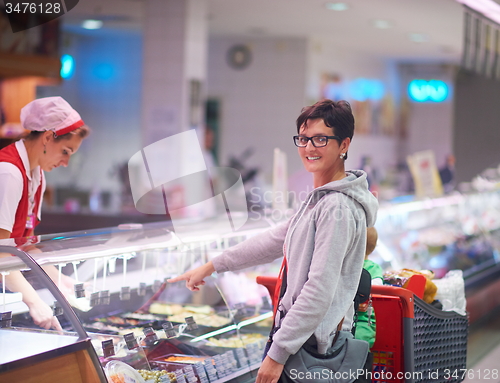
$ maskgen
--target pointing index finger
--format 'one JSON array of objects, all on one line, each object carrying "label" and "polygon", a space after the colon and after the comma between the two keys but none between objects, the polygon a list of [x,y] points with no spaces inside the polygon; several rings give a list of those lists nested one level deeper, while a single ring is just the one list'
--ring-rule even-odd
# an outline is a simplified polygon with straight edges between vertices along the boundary
[{"label": "pointing index finger", "polygon": [[183,275],[181,275],[179,276],[167,279],[167,282],[172,283],[179,282],[177,281],[187,280],[187,278]]}]

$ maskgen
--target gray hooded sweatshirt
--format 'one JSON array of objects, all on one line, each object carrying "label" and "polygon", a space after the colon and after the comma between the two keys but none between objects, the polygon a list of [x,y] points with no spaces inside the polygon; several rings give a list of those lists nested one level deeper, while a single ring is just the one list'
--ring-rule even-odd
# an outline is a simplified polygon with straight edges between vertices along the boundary
[{"label": "gray hooded sweatshirt", "polygon": [[285,250],[288,265],[287,288],[279,306],[286,314],[274,336],[268,356],[279,363],[284,364],[290,355],[295,354],[308,339],[314,335],[319,353],[325,353],[332,343],[337,326],[348,311],[356,293],[363,265],[366,243],[366,228],[375,224],[378,205],[376,198],[369,192],[365,172],[358,170],[349,171],[344,179],[331,182],[312,191],[294,216],[288,221],[232,247],[213,259],[213,263],[217,272],[234,271],[269,262],[283,256]]}]

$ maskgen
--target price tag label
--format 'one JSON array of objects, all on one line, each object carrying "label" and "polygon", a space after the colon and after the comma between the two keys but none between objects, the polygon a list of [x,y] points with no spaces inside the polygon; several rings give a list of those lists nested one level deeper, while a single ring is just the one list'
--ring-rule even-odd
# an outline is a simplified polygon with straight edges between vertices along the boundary
[{"label": "price tag label", "polygon": [[180,370],[176,370],[174,373],[176,377],[177,383],[186,383],[186,381],[183,370],[181,368]]},{"label": "price tag label", "polygon": [[115,351],[112,338],[111,340],[106,340],[101,342],[102,346],[103,352],[104,357],[108,357],[113,356],[115,355]]},{"label": "price tag label", "polygon": [[124,334],[124,339],[128,349],[131,350],[139,347],[136,339],[134,335],[134,333]]}]

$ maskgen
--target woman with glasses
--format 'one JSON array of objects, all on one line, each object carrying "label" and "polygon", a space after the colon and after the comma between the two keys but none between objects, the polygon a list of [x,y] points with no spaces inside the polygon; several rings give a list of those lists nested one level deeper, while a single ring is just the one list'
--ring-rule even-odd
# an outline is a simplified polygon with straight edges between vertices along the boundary
[{"label": "woman with glasses", "polygon": [[293,217],[286,222],[230,248],[206,264],[170,280],[170,282],[185,280],[188,289],[195,291],[205,283],[203,279],[215,272],[234,271],[270,262],[285,255],[286,274],[286,289],[280,298],[274,326],[264,359],[258,373],[256,383],[273,383],[277,381],[294,381],[293,377],[283,373],[284,366],[291,355],[295,355],[304,344],[314,348],[321,354],[332,353],[337,333],[348,333],[338,330],[350,308],[357,290],[364,259],[367,227],[374,225],[378,207],[375,197],[369,192],[365,172],[358,170],[345,171],[345,162],[354,132],[354,119],[349,102],[323,100],[303,109],[296,122],[297,133],[293,139],[305,169],[312,174],[314,187]]}]

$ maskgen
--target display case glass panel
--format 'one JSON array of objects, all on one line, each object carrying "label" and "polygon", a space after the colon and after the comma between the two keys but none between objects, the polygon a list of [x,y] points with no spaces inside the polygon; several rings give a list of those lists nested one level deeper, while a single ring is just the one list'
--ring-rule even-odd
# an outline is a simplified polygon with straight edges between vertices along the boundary
[{"label": "display case glass panel", "polygon": [[[277,275],[281,259],[271,264],[236,273],[229,272],[207,278],[206,285],[197,292],[188,291],[183,282],[168,284],[167,279],[206,262],[219,254],[225,249],[267,229],[276,223],[266,220],[249,220],[245,226],[236,232],[228,233],[218,229],[218,220],[191,224],[179,236],[169,222],[140,225],[124,225],[113,228],[35,237],[27,241],[5,240],[22,251],[30,254],[35,262],[36,267],[27,266],[15,257],[0,257],[0,272],[9,273],[15,270],[23,270],[24,276],[48,305],[57,300],[46,287],[47,280],[52,280],[77,315],[79,323],[89,337],[109,380],[112,374],[126,374],[123,363],[148,378],[159,380],[162,375],[179,378],[181,373],[188,381],[192,371],[199,380],[202,369],[208,380],[230,380],[248,373],[250,378],[260,364],[261,355],[270,329],[272,312],[267,290],[254,282],[257,275]],[[6,310],[19,306],[13,313],[12,328],[28,327],[37,328],[23,302],[11,302]],[[63,331],[70,332],[74,331],[71,321],[58,316]],[[14,294],[5,291],[4,298]],[[38,265],[46,271],[49,277],[42,272]]]},{"label": "display case glass panel", "polygon": [[493,190],[479,193],[463,194],[456,193],[439,198],[420,200],[396,204],[381,204],[378,215],[376,226],[379,233],[379,239],[376,250],[372,258],[386,269],[398,270],[402,268],[421,270],[425,269],[434,271],[437,279],[443,277],[449,270],[462,269],[466,284],[482,278],[498,269],[500,260],[500,190]]}]

